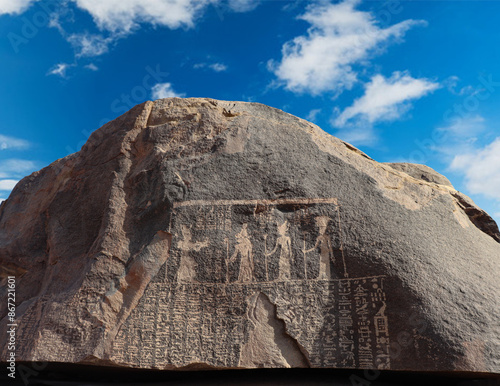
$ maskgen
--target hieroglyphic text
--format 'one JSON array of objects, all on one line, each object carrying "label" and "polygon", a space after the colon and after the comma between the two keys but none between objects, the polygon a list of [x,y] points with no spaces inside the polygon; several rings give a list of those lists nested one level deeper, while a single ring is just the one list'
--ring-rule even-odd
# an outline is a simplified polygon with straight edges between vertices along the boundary
[{"label": "hieroglyphic text", "polygon": [[390,368],[388,319],[386,314],[387,300],[384,288],[385,276],[350,277],[343,252],[340,209],[335,198],[311,199],[191,201],[175,203],[169,231],[174,235],[169,260],[149,285],[138,306],[120,330],[114,343],[113,360],[122,363],[137,363],[150,367],[186,366],[192,363],[202,363],[219,367],[237,367],[244,347],[252,333],[256,315],[249,315],[249,299],[257,299],[256,294],[262,293],[276,306],[275,317],[285,323],[287,333],[306,350],[311,365],[315,367],[366,368]]},{"label": "hieroglyphic text", "polygon": [[312,367],[390,368],[387,319],[384,315],[385,301],[371,295],[383,286],[384,277],[368,277],[354,279],[324,280],[299,280],[290,282],[266,283],[238,283],[226,284],[212,283],[182,284],[158,282],[150,285],[138,307],[124,325],[114,341],[113,360],[122,363],[138,363],[152,367],[183,366],[193,363],[205,363],[213,366],[228,367],[238,367],[239,353],[251,327],[247,315],[247,299],[258,291],[266,294],[277,307],[277,317],[285,322],[288,333],[307,350]]}]

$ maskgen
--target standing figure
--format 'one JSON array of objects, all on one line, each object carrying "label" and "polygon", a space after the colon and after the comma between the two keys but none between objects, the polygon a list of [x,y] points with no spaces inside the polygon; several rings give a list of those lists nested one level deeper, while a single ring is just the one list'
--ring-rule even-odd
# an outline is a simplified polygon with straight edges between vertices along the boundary
[{"label": "standing figure", "polygon": [[209,243],[207,239],[201,242],[196,242],[192,241],[192,236],[191,231],[189,227],[185,225],[181,225],[181,230],[183,237],[183,239],[179,241],[177,245],[181,252],[180,262],[177,277],[177,282],[194,282],[196,274],[196,268],[197,264],[193,258],[190,254],[191,251],[199,251],[203,248],[207,247]]},{"label": "standing figure", "polygon": [[287,235],[288,229],[288,222],[289,221],[285,220],[284,224],[278,225],[278,230],[279,236],[276,241],[276,245],[274,249],[270,252],[265,255],[270,256],[276,252],[278,248],[280,248],[279,267],[279,280],[290,280],[290,262],[292,257],[291,244],[291,238]]},{"label": "standing figure", "polygon": [[238,254],[241,255],[240,267],[239,271],[238,282],[252,282],[254,277],[253,270],[254,272],[254,267],[252,251],[252,244],[249,237],[247,229],[247,225],[248,224],[244,223],[241,230],[235,237],[237,242],[235,248],[233,255],[229,259],[230,262],[232,262],[237,258]]},{"label": "standing figure", "polygon": [[319,246],[320,252],[319,271],[318,280],[330,280],[331,276],[330,261],[334,262],[333,250],[330,238],[326,233],[327,228],[329,223],[331,219],[326,216],[319,216],[315,218],[316,224],[319,229],[319,235],[313,248],[307,250],[303,250],[304,254],[316,250]]}]

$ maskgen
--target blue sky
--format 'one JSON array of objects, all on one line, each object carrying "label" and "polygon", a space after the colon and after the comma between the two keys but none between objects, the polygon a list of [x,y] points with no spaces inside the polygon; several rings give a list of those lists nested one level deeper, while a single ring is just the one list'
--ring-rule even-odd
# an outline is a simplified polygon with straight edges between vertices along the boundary
[{"label": "blue sky", "polygon": [[313,121],[328,132],[355,145],[380,162],[411,162],[427,164],[448,177],[457,189],[470,196],[496,219],[500,220],[500,99],[500,1],[347,1],[141,0],[0,0],[0,115],[0,200],[7,198],[14,184],[22,177],[80,149],[91,132],[135,105],[146,100],[172,96],[202,97],[261,102]]}]

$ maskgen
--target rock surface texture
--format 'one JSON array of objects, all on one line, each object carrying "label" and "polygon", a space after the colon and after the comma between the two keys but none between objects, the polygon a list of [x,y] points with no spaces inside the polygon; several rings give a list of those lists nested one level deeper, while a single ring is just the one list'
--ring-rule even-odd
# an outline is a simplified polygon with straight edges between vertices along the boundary
[{"label": "rock surface texture", "polygon": [[[378,163],[350,145],[327,134],[313,124],[273,108],[254,103],[172,98],[142,104],[93,133],[81,150],[23,179],[0,207],[0,267],[2,271],[1,299],[6,299],[7,276],[16,276],[17,360],[50,361],[162,369],[203,368],[305,367],[443,371],[500,372],[500,234],[496,222],[464,195],[456,191],[445,177],[422,165]],[[6,302],[1,302],[0,333],[5,337],[8,324]],[[2,361],[9,352],[2,346]]]}]

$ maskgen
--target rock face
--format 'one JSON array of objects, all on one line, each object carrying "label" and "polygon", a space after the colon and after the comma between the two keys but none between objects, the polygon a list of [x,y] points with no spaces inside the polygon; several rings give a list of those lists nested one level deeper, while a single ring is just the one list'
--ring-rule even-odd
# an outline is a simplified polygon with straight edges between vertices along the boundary
[{"label": "rock face", "polygon": [[[16,276],[17,313],[17,360],[51,361],[165,369],[181,368],[298,367],[500,372],[500,234],[494,221],[468,198],[455,190],[446,178],[423,166],[378,163],[348,144],[323,132],[316,125],[261,104],[176,98],[144,103],[94,132],[83,149],[23,179],[0,207],[0,263],[2,270],[2,296],[5,300],[7,276]],[[2,302],[0,332],[5,337],[8,319],[6,302]],[[2,347],[2,361],[7,359],[7,347]]]}]

